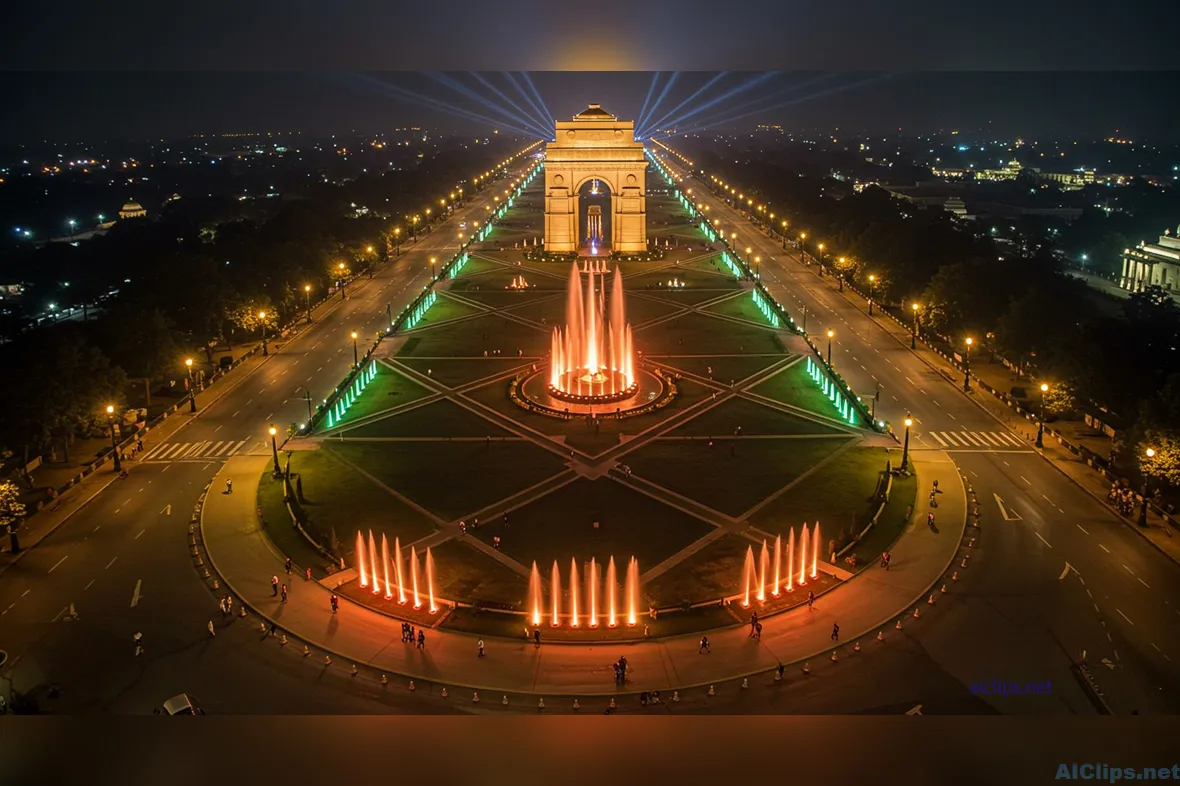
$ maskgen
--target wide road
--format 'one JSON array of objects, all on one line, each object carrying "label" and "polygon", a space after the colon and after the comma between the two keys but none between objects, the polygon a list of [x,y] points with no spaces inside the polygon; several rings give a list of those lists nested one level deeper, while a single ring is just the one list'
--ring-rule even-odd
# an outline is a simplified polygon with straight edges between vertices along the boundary
[{"label": "wide road", "polygon": [[[974,401],[977,392],[963,393],[961,376],[947,376],[928,361],[930,351],[914,351],[837,290],[830,276],[818,277],[815,264],[808,266],[719,197],[674,158],[664,158],[670,169],[685,176],[681,187],[693,188],[693,200],[709,206],[708,217],[721,220],[721,230],[738,233],[734,247],[760,257],[760,276],[771,292],[800,323],[806,311],[806,329],[825,352],[828,330],[833,331],[832,358],[837,368],[866,402],[881,384],[876,416],[891,422],[901,437],[907,414],[914,418],[910,449],[947,449],[978,493],[983,515],[970,566],[962,571],[951,596],[954,610],[920,634],[934,661],[965,683],[993,678],[1027,681],[1050,679],[1060,685],[1070,681],[1070,666],[1085,654],[1115,713],[1176,712],[1180,707],[1180,607],[1170,601],[1180,596],[1180,567],[1035,452],[1026,440],[1004,426]],[[1015,708],[1013,701],[995,703],[1003,711]]]},{"label": "wide road", "polygon": [[[192,669],[214,668],[219,655],[205,626],[210,619],[221,621],[216,601],[195,569],[188,551],[189,513],[228,455],[271,452],[268,426],[276,425],[282,442],[288,425],[307,421],[307,392],[318,402],[347,374],[353,359],[352,330],[358,332],[361,353],[387,325],[387,304],[395,316],[429,283],[432,257],[441,265],[459,249],[460,224],[485,220],[493,197],[533,162],[516,162],[510,176],[470,198],[452,216],[376,271],[373,279],[358,278],[346,286],[347,298],[339,297],[319,308],[310,327],[289,340],[272,343],[269,357],[237,376],[232,375],[198,396],[199,413],[165,443],[148,441],[140,458],[127,464],[129,478],[116,480],[0,577],[0,648],[8,652],[8,663],[0,672],[20,693],[59,686],[59,706],[80,710],[132,709],[120,699],[132,691],[140,711],[186,689]],[[266,670],[246,670],[237,682],[248,697]],[[150,696],[134,687],[155,673]],[[142,632],[145,653],[136,656],[133,635]],[[294,704],[256,706],[255,711],[282,710]]]}]

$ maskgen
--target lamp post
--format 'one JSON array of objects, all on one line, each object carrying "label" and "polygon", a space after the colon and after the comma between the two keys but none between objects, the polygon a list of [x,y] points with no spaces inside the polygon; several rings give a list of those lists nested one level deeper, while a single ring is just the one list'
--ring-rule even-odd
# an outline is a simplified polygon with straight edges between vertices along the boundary
[{"label": "lamp post", "polygon": [[266,331],[266,317],[267,315],[265,311],[260,311],[258,315],[261,324],[262,334],[262,348],[264,357],[268,355],[268,347]]},{"label": "lamp post", "polygon": [[822,242],[818,246],[818,264],[817,271],[820,276],[824,275],[823,274],[823,253],[825,246]]},{"label": "lamp post", "polygon": [[760,256],[754,256],[755,270],[755,279],[760,279]]},{"label": "lamp post", "polygon": [[195,413],[197,410],[195,401],[196,391],[197,393],[192,371],[193,359],[189,358],[185,360],[185,365],[187,369],[189,386],[190,400],[190,413]]},{"label": "lamp post", "polygon": [[831,353],[832,355],[832,340],[834,337],[834,330],[828,330],[827,333],[828,342],[827,347],[827,361],[829,368],[831,368],[832,362]]},{"label": "lamp post", "polygon": [[781,240],[782,249],[786,251],[786,231],[788,226],[788,222],[784,219],[781,223],[782,231],[780,236]]},{"label": "lamp post", "polygon": [[386,308],[387,314],[388,330],[392,330],[394,326],[393,317],[392,319],[391,303],[387,302]]},{"label": "lamp post", "polygon": [[913,327],[911,337],[911,349],[916,351],[916,341],[918,334],[919,306],[916,302],[911,304],[913,316]]},{"label": "lamp post", "polygon": [[[1146,527],[1148,523],[1147,521],[1148,499],[1148,485],[1145,473],[1142,487],[1140,513],[1139,511],[1138,524],[1141,526]],[[1155,450],[1149,446],[1145,451],[1146,458],[1150,459],[1155,456]]]},{"label": "lamp post", "polygon": [[358,334],[356,331],[351,332],[351,337],[353,342],[354,356],[354,368],[358,367],[359,365],[358,348],[357,344]]},{"label": "lamp post", "polygon": [[965,365],[964,392],[970,392],[970,352],[973,341],[969,336],[965,341],[966,347],[965,356]]},{"label": "lamp post", "polygon": [[869,317],[873,315],[873,300],[875,289],[876,276],[871,274],[868,276],[869,282],[869,290],[868,313]]},{"label": "lamp post", "polygon": [[807,257],[805,245],[805,241],[807,236],[806,233],[800,233],[798,237],[800,245],[800,259],[807,265]]},{"label": "lamp post", "polygon": [[839,257],[837,263],[838,290],[841,294],[843,291],[844,279],[843,266],[845,262],[845,257]]},{"label": "lamp post", "polygon": [[400,236],[401,228],[394,228],[393,232],[395,241],[394,243],[395,247],[395,258],[400,256]]},{"label": "lamp post", "polygon": [[910,435],[910,431],[913,421],[911,416],[907,415],[904,421],[905,428],[903,448],[903,456],[900,468],[903,473],[908,470],[908,454]]},{"label": "lamp post", "polygon": [[304,285],[305,299],[308,325],[312,322],[312,315],[310,303],[310,297],[311,285]]},{"label": "lamp post", "polygon": [[115,472],[121,472],[121,460],[118,449],[116,435],[116,423],[114,415],[115,409],[113,405],[106,406],[111,433],[111,438],[113,457],[113,467]]},{"label": "lamp post", "polygon": [[436,260],[435,256],[430,258],[431,273],[431,277],[432,283],[435,279],[435,272]]},{"label": "lamp post", "polygon": [[345,265],[343,261],[338,264],[338,275],[340,282],[340,289],[343,301],[346,299],[346,288]]},{"label": "lamp post", "polygon": [[745,251],[747,256],[746,263],[750,264],[752,260],[752,247],[746,247]]},{"label": "lamp post", "polygon": [[277,453],[277,442],[276,438],[277,432],[276,426],[271,425],[268,430],[271,439],[273,462],[273,473],[276,478],[282,476]]},{"label": "lamp post", "polygon": [[1043,382],[1040,386],[1041,395],[1040,402],[1040,408],[1037,437],[1035,443],[1037,448],[1043,448],[1043,436],[1045,421],[1045,395],[1050,387]]}]

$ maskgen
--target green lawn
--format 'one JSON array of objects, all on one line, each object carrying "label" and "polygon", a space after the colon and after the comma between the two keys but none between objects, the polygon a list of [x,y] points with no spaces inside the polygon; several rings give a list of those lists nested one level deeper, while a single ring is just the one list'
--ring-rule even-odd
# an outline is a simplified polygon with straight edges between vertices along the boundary
[{"label": "green lawn", "polygon": [[360,396],[346,412],[340,422],[345,425],[370,415],[397,407],[429,395],[430,391],[378,361],[374,361],[377,365],[376,376],[368,384]]},{"label": "green lawn", "polygon": [[377,420],[345,432],[345,438],[406,437],[430,437],[444,439],[451,437],[481,437],[490,436],[494,438],[512,436],[509,432],[449,400],[442,400],[399,414]]},{"label": "green lawn", "polygon": [[875,492],[890,455],[896,465],[900,458],[899,451],[882,448],[856,447],[844,452],[837,460],[827,464],[752,516],[748,523],[767,532],[784,535],[804,522],[813,524],[818,521],[831,538],[839,532],[861,531],[876,510]]},{"label": "green lawn", "polygon": [[466,543],[461,538],[444,542],[433,549],[436,571],[436,592],[442,597],[470,603],[489,603],[514,606],[524,603],[527,596],[527,580],[507,566]]},{"label": "green lawn", "polygon": [[[330,544],[333,531],[346,552],[351,552],[356,532],[372,529],[378,538],[382,532],[392,539],[399,536],[404,544],[431,534],[434,528],[428,519],[337,459],[329,449],[294,452],[291,462],[292,474],[301,478],[304,500],[298,507],[302,510],[308,531],[319,543]],[[266,477],[261,488],[266,489]]]},{"label": "green lawn", "polygon": [[677,606],[721,598],[733,594],[741,578],[746,551],[751,544],[749,540],[738,535],[726,534],[706,546],[683,562],[674,566],[645,585],[645,591],[659,607]]},{"label": "green lawn", "polygon": [[450,325],[443,325],[431,330],[415,332],[399,353],[399,357],[481,357],[485,351],[501,350],[501,356],[516,356],[518,349],[523,351],[525,355],[541,355],[549,351],[550,333],[495,315],[487,315],[476,319]]},{"label": "green lawn", "polygon": [[790,356],[782,354],[766,355],[736,356],[692,355],[653,356],[652,360],[701,377],[709,378],[711,368],[711,378],[721,384],[727,385],[733,382],[738,382],[767,368],[775,363],[785,360]]},{"label": "green lawn", "polygon": [[[476,275],[468,276],[462,275],[452,283],[451,287],[456,293],[467,296],[474,291],[476,295],[485,292],[510,292],[510,285],[515,277],[522,275],[531,286],[529,292],[547,291],[551,294],[564,293],[567,280],[527,269],[524,265],[498,265]],[[547,268],[551,273],[558,272],[568,275],[568,269],[562,269],[554,266]]]},{"label": "green lawn", "polygon": [[654,354],[768,354],[785,353],[785,348],[772,330],[726,322],[698,313],[690,313],[675,318],[650,329],[640,329],[635,332],[635,345],[647,352]]},{"label": "green lawn", "polygon": [[[847,438],[794,440],[717,440],[711,448],[706,441],[658,441],[644,446],[625,458],[635,474],[728,515],[738,516],[777,490],[787,485],[847,443]],[[735,445],[735,454],[730,453],[730,445]]]},{"label": "green lawn", "polygon": [[694,269],[690,266],[674,266],[670,268],[665,267],[651,272],[634,274],[625,284],[630,291],[650,290],[657,291],[668,286],[669,281],[676,278],[685,285],[683,289],[737,290],[736,282],[731,283],[726,279],[706,271]]},{"label": "green lawn", "polygon": [[440,293],[435,303],[425,313],[421,320],[415,324],[415,331],[447,321],[476,314],[482,313],[480,309],[449,297],[445,291]]},{"label": "green lawn", "polygon": [[552,298],[559,294],[550,289],[542,290],[518,290],[485,288],[478,290],[463,290],[455,289],[457,295],[475,301],[493,308],[509,308],[548,298]]},{"label": "green lawn", "polygon": [[422,358],[397,358],[397,362],[405,365],[424,375],[429,375],[440,384],[453,388],[491,376],[505,374],[516,368],[532,362],[513,353],[510,357],[503,356],[484,358],[482,356],[458,359]]},{"label": "green lawn", "polygon": [[[283,500],[283,483],[275,479],[269,470],[262,474],[258,494],[258,506],[261,511],[264,532],[281,554],[292,559],[294,569],[301,574],[308,567],[312,568],[314,578],[319,579],[327,575],[326,567],[330,560],[313,547],[304,535],[295,528]],[[330,546],[326,538],[321,544],[325,548]]]},{"label": "green lawn", "polygon": [[779,401],[830,417],[838,417],[836,408],[806,371],[806,361],[802,360],[754,387],[751,391]]},{"label": "green lawn", "polygon": [[[774,329],[769,321],[755,303],[749,291],[740,295],[709,306],[706,310],[710,312],[738,318],[766,326],[769,329]],[[785,320],[780,320],[780,327],[786,327]]]},{"label": "green lawn", "polygon": [[661,300],[629,293],[625,296],[625,304],[627,319],[631,325],[636,326],[655,319],[666,316],[678,310],[676,305]]},{"label": "green lawn", "polygon": [[566,318],[566,300],[564,296],[551,296],[547,298],[537,298],[510,309],[511,313],[523,318],[547,325],[550,329],[555,326],[564,325]]},{"label": "green lawn", "polygon": [[732,435],[737,428],[741,427],[743,435],[803,435],[809,434],[840,435],[845,432],[786,413],[747,399],[733,398],[711,409],[674,430],[669,436],[709,436],[718,437]]},{"label": "green lawn", "polygon": [[476,535],[490,543],[494,536],[501,536],[504,553],[527,566],[536,561],[546,576],[554,560],[567,572],[571,557],[587,563],[592,556],[604,565],[614,555],[621,579],[631,556],[638,558],[641,573],[711,531],[710,525],[607,478],[596,480],[579,479],[509,514],[507,525],[498,518],[481,525]]},{"label": "green lawn", "polygon": [[425,443],[330,443],[330,450],[357,464],[382,482],[444,519],[455,520],[512,495],[565,469],[562,458],[531,444],[522,442],[498,442],[494,440],[489,446],[483,442]]},{"label": "green lawn", "polygon": [[908,511],[916,502],[917,484],[916,476],[911,475],[904,478],[895,478],[890,499],[877,523],[860,543],[852,549],[859,569],[872,566],[884,551],[889,550],[901,535],[909,522]]}]

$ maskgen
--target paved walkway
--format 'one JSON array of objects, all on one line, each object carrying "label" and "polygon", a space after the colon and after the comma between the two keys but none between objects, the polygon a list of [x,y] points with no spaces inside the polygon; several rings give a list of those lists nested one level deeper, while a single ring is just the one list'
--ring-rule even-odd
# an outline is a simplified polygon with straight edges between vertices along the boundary
[{"label": "paved walkway", "polygon": [[[260,528],[256,513],[256,487],[270,460],[267,456],[236,456],[228,461],[210,487],[218,490],[226,478],[234,480],[235,494],[211,493],[203,505],[201,527],[209,564],[245,606],[275,623],[299,644],[306,642],[320,660],[327,651],[347,670],[349,664],[430,684],[500,693],[566,696],[614,695],[612,663],[623,654],[629,659],[627,692],[655,690],[668,691],[706,685],[774,669],[778,665],[830,657],[832,623],[841,625],[840,656],[853,656],[852,645],[859,640],[865,654],[897,637],[894,621],[905,615],[904,626],[923,624],[909,615],[944,578],[957,556],[966,522],[966,495],[960,474],[945,453],[926,452],[912,459],[920,490],[930,487],[935,479],[946,492],[937,512],[941,531],[936,535],[925,526],[925,505],[919,505],[909,526],[894,548],[891,571],[872,568],[818,598],[814,611],[803,607],[767,618],[761,642],[750,641],[745,625],[710,631],[711,654],[698,654],[698,636],[694,634],[631,644],[546,644],[537,649],[530,641],[487,637],[487,657],[476,658],[476,635],[443,630],[429,630],[424,651],[402,643],[399,621],[342,599],[339,615],[330,613],[330,590],[316,582],[289,581],[289,601],[284,605],[271,595],[270,575],[283,575],[283,558]],[[874,640],[884,628],[885,643]]]}]

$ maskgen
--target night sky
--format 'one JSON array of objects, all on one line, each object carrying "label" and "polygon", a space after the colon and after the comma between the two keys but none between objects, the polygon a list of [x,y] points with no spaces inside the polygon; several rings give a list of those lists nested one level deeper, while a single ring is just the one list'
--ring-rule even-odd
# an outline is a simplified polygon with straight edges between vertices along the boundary
[{"label": "night sky", "polygon": [[479,71],[519,103],[498,70],[527,70],[553,116],[562,120],[595,100],[622,117],[636,117],[656,69],[682,71],[658,114],[672,108],[723,68],[732,72],[694,102],[699,105],[763,70],[780,71],[754,89],[715,106],[705,117],[762,98],[739,123],[777,122],[792,130],[839,127],[852,133],[990,129],[999,136],[1090,138],[1112,134],[1171,142],[1180,138],[1177,63],[1167,30],[1180,29],[1180,8],[1131,0],[1093,10],[1057,0],[963,4],[909,0],[881,4],[753,0],[742,4],[598,2],[555,13],[526,1],[426,4],[257,0],[249,4],[151,4],[138,0],[102,7],[66,0],[24,9],[0,28],[1,141],[88,141],[183,136],[200,133],[295,130],[311,135],[369,133],[407,124],[487,131],[488,125],[449,115],[404,91],[506,120],[418,72],[443,71],[487,96],[469,71]]}]

